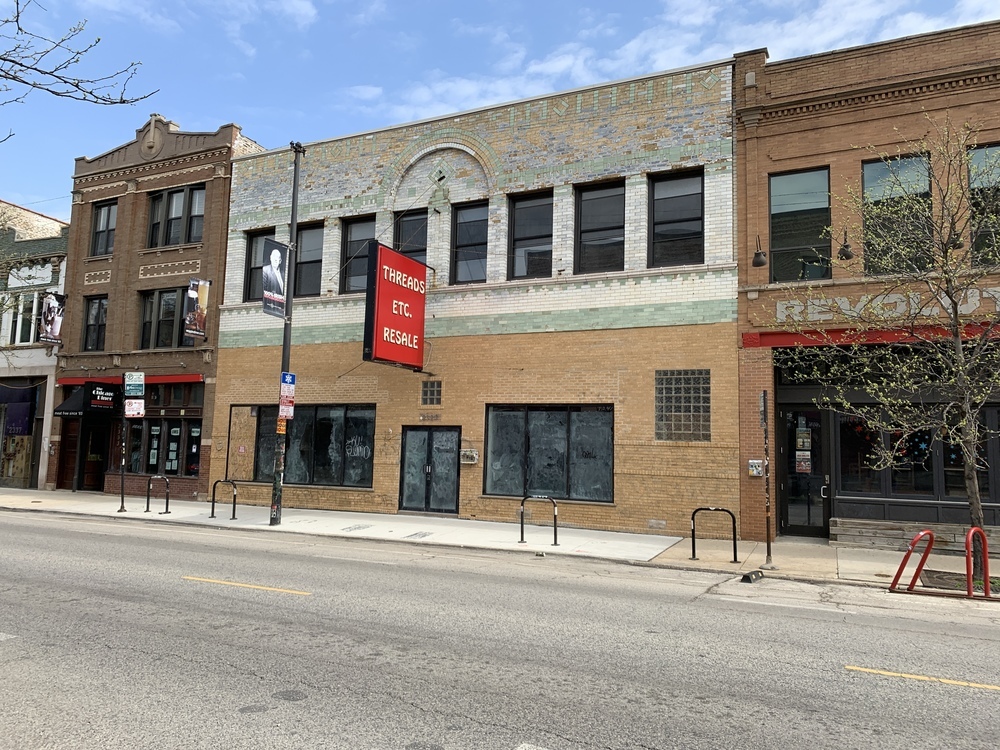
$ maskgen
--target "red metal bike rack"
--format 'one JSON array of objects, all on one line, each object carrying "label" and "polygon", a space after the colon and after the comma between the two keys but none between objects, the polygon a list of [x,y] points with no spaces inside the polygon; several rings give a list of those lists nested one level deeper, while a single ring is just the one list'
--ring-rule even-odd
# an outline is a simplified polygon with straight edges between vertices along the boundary
[{"label": "red metal bike rack", "polygon": [[907,550],[896,574],[889,588],[890,592],[896,591],[896,587],[901,576],[917,543],[925,536],[929,537],[927,546],[924,551],[911,581],[906,591],[912,591],[921,573],[934,544],[934,532],[928,529],[924,529],[914,536],[907,548]]},{"label": "red metal bike rack", "polygon": [[[969,598],[974,598],[973,563],[973,540],[977,535],[982,543],[983,554],[984,594],[982,598],[994,601],[998,601],[991,598],[989,574],[989,563],[987,539],[984,531],[978,527],[973,527],[966,533],[966,569],[967,579],[966,594],[938,591],[923,590],[914,592],[914,588],[934,544],[934,533],[930,530],[924,530],[915,535],[909,545],[898,570],[889,588],[889,592],[908,593],[915,593],[950,597]],[[898,591],[897,586],[912,553],[919,542],[924,536],[928,537],[928,541],[909,585],[905,591]]]},{"label": "red metal bike rack", "polygon": [[974,596],[973,591],[973,537],[978,535],[982,543],[984,586],[984,598],[991,598],[990,586],[989,563],[988,548],[987,539],[984,530],[978,527],[973,527],[966,533],[966,560],[967,582],[967,595],[970,599]]}]

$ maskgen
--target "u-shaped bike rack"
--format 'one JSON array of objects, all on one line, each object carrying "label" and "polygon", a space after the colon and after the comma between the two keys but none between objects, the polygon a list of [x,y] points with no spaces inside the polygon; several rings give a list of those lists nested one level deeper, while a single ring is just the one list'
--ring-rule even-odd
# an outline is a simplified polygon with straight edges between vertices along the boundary
[{"label": "u-shaped bike rack", "polygon": [[170,514],[169,505],[170,490],[169,489],[169,478],[162,475],[155,475],[150,477],[149,478],[147,484],[147,492],[145,512],[150,512],[150,501],[152,484],[154,479],[162,479],[165,483],[165,510],[159,513],[162,515],[165,514]]},{"label": "u-shaped bike rack", "polygon": [[524,505],[527,500],[547,500],[551,502],[553,507],[553,542],[552,546],[558,546],[557,535],[557,528],[558,506],[555,499],[548,496],[532,495],[528,495],[521,501],[520,508],[520,529],[521,537],[518,543],[525,544],[524,509]]},{"label": "u-shaped bike rack", "polygon": [[691,517],[691,531],[692,551],[691,560],[697,560],[696,551],[696,516],[699,512],[706,511],[715,511],[727,513],[731,517],[732,525],[733,563],[739,563],[737,551],[737,531],[735,514],[729,509],[718,507],[702,507],[694,510]]},{"label": "u-shaped bike rack", "polygon": [[232,516],[230,520],[237,520],[236,509],[237,505],[236,501],[237,497],[237,486],[233,480],[221,479],[213,482],[210,518],[215,518],[216,492],[217,486],[221,483],[231,485],[232,489]]},{"label": "u-shaped bike rack", "polygon": [[[966,591],[965,595],[945,591],[913,590],[933,547],[935,538],[933,531],[929,529],[922,530],[915,535],[908,546],[905,555],[889,588],[890,593],[914,593],[931,595],[970,598],[974,598],[974,577],[973,573],[974,559],[973,539],[978,536],[981,541],[982,547],[984,581],[983,585],[984,593],[982,598],[997,601],[991,598],[988,547],[987,538],[982,528],[972,527],[966,534],[965,548],[966,566]],[[905,590],[898,589],[897,585],[917,544],[925,537],[929,539],[909,584]]]}]

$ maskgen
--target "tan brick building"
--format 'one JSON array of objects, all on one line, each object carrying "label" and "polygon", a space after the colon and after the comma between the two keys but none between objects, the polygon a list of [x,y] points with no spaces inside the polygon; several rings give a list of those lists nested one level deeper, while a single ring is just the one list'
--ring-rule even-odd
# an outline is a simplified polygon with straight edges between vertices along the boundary
[{"label": "tan brick building", "polygon": [[[733,186],[731,64],[721,63],[647,76],[310,144],[302,158],[290,370],[298,376],[282,497],[288,506],[387,512],[426,512],[514,522],[526,494],[549,495],[558,501],[560,523],[596,528],[685,534],[694,508],[705,505],[737,506],[736,266],[733,253]],[[283,323],[261,312],[265,240],[289,241],[293,153],[281,150],[235,159],[212,441],[212,479],[234,480],[242,501],[270,504]],[[426,347],[420,372],[362,360],[368,240],[374,239],[426,264]],[[538,522],[552,522],[549,504],[529,502],[528,513]]]},{"label": "tan brick building", "polygon": [[[842,230],[860,223],[840,198],[875,186],[881,164],[865,146],[890,155],[899,152],[898,166],[921,165],[925,155],[907,153],[907,145],[925,136],[931,123],[949,116],[954,122],[980,125],[979,145],[986,150],[1000,140],[996,108],[1000,92],[1000,23],[993,22],[769,64],[765,49],[737,54],[734,74],[737,152],[737,241],[740,264],[739,320],[741,513],[744,537],[764,538],[764,478],[748,476],[748,462],[763,459],[764,449],[758,398],[763,389],[769,393],[774,514],[780,533],[827,535],[847,526],[952,523],[968,523],[968,504],[955,491],[952,474],[962,469],[948,463],[938,442],[929,448],[919,481],[904,485],[897,473],[866,471],[842,419],[811,404],[817,389],[789,385],[776,376],[772,355],[774,349],[790,345],[794,338],[778,324],[784,303],[797,287],[848,300],[857,296],[867,273],[863,239],[854,228],[849,242],[862,257],[851,264],[837,262],[838,249],[844,240]],[[1000,524],[1000,476],[994,463],[985,502],[987,523]],[[759,239],[763,265],[752,265]],[[987,420],[996,420],[996,409],[988,410]],[[833,238],[821,230],[833,227]]]},{"label": "tan brick building", "polygon": [[232,157],[262,150],[231,124],[213,133],[190,133],[154,113],[133,140],[95,158],[80,157],[76,162],[66,281],[66,306],[58,356],[58,394],[47,485],[119,493],[122,437],[122,385],[124,372],[143,372],[145,417],[128,419],[125,454],[125,491],[144,495],[150,476],[167,477],[173,497],[187,498],[207,495],[218,333],[217,303],[223,292]]}]

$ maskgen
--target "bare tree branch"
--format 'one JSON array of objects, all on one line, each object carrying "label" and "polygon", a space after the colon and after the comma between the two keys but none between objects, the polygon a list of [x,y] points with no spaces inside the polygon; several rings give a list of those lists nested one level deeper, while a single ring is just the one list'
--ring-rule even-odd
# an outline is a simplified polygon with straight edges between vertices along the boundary
[{"label": "bare tree branch", "polygon": [[[23,102],[32,91],[43,91],[54,96],[89,103],[109,106],[136,103],[153,95],[156,91],[134,96],[129,95],[128,88],[142,63],[132,62],[125,67],[107,74],[91,76],[83,75],[78,72],[85,56],[101,42],[100,37],[88,42],[81,39],[87,22],[82,21],[70,28],[60,38],[52,38],[30,31],[26,21],[26,13],[34,7],[44,10],[35,0],[15,0],[13,9],[7,17],[0,19],[0,106]],[[8,133],[0,143],[10,138],[14,133]]]}]

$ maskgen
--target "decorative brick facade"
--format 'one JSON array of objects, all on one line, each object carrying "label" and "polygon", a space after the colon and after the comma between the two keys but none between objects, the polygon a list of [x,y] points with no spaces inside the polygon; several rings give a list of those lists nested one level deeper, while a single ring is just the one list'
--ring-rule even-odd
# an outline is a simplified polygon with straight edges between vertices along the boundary
[{"label": "decorative brick facade", "polygon": [[[957,125],[967,122],[981,126],[980,144],[1000,143],[1000,131],[995,114],[1000,88],[1000,64],[995,53],[1000,43],[1000,23],[994,22],[768,64],[766,49],[737,54],[734,72],[734,104],[736,116],[737,244],[739,258],[740,408],[740,444],[742,531],[747,538],[763,539],[764,479],[747,477],[748,461],[764,457],[757,402],[761,389],[769,390],[772,449],[772,508],[779,517],[785,486],[780,464],[790,458],[781,454],[777,405],[797,403],[789,388],[775,390],[768,337],[780,331],[775,305],[797,287],[829,288],[846,297],[856,294],[863,280],[856,275],[857,267],[835,261],[843,230],[849,228],[854,249],[863,252],[858,217],[851,214],[843,198],[861,189],[862,163],[877,158],[867,147],[892,154],[925,136],[931,128],[928,119],[950,116]],[[769,179],[772,175],[828,168],[834,258],[831,279],[770,283],[775,255],[771,244]],[[830,472],[817,490],[836,501],[839,496],[834,446],[828,444]],[[907,506],[886,504],[886,513],[901,513],[895,521],[907,521],[906,513],[921,513],[933,504],[923,502]],[[759,268],[751,265],[758,239],[769,262]],[[836,434],[831,430],[823,439],[832,444]]]},{"label": "decorative brick facade", "polygon": [[[317,404],[373,404],[376,410],[371,490],[285,483],[284,502],[292,506],[394,512],[400,509],[401,433],[423,426],[460,427],[462,447],[471,462],[459,467],[458,516],[515,521],[521,497],[486,493],[488,412],[491,405],[594,405],[613,408],[613,502],[560,499],[560,523],[606,529],[686,534],[693,508],[708,504],[738,508],[737,449],[736,270],[733,253],[733,175],[730,65],[720,64],[608,84],[307,145],[302,165],[298,212],[299,224],[324,224],[321,294],[294,299],[291,370],[297,374],[296,407]],[[285,150],[235,159],[212,443],[212,478],[238,481],[240,500],[269,504],[272,485],[253,481],[257,407],[277,403],[282,321],[261,314],[260,301],[247,301],[248,233],[272,229],[278,241],[288,240],[293,153]],[[392,245],[395,216],[410,209],[427,209],[427,347],[423,374],[361,361],[365,295],[340,293],[346,250],[342,245],[344,220],[372,215],[380,242]],[[677,173],[703,175],[703,263],[650,268],[650,177]],[[606,182],[624,183],[624,254],[622,270],[576,274],[577,186]],[[708,442],[655,440],[656,372],[662,370],[708,370],[711,374],[711,438]],[[509,279],[511,197],[552,191],[551,273],[542,278]],[[488,202],[488,245],[483,283],[451,284],[453,207],[470,201]],[[441,406],[420,406],[421,384],[430,379],[442,381]],[[527,512],[544,523],[551,509],[529,502]]]},{"label": "decorative brick facade", "polygon": [[[57,405],[75,391],[95,383],[119,389],[125,371],[142,371],[146,377],[146,420],[130,420],[126,491],[144,495],[149,476],[162,473],[170,476],[172,497],[207,497],[218,333],[217,317],[212,311],[224,292],[224,272],[232,156],[262,150],[230,124],[213,133],[187,133],[155,113],[132,141],[94,158],[77,158],[67,268],[65,320],[57,374],[61,388]],[[103,416],[83,409],[83,414],[58,418],[48,485],[60,488],[118,492],[121,461],[121,410]],[[183,342],[178,327],[185,324],[170,305],[182,305],[191,278],[212,281],[206,320],[206,339]],[[151,216],[158,195],[162,200],[162,224]],[[184,433],[180,442],[169,440],[174,429]],[[175,447],[184,444],[183,456]]]}]

